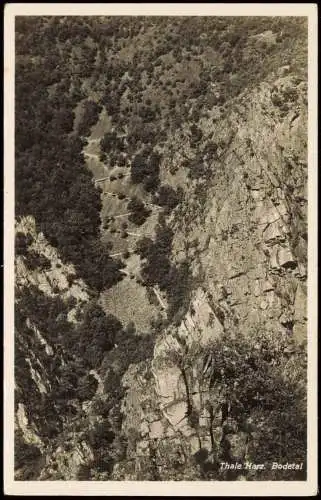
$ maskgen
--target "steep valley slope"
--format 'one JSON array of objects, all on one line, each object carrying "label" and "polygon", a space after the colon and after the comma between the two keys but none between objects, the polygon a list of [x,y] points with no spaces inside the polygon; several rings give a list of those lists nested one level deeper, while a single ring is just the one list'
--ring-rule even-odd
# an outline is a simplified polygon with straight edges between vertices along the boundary
[{"label": "steep valley slope", "polygon": [[[307,224],[307,136],[306,26],[305,19],[257,18],[237,19],[130,19],[23,18],[17,26],[17,65],[16,173],[17,185],[15,281],[16,285],[15,378],[15,468],[17,480],[238,480],[305,479],[305,470],[271,471],[268,465],[275,461],[306,462]],[[266,470],[221,470],[220,462],[267,463]],[[31,124],[27,133],[24,109],[29,113]]]}]

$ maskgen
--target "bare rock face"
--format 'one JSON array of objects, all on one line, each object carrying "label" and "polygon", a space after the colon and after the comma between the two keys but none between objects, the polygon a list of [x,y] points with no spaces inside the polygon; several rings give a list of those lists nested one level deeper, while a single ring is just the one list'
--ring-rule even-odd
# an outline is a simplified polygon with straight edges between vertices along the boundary
[{"label": "bare rock face", "polygon": [[[55,450],[51,445],[52,437],[62,432],[67,420],[59,409],[58,404],[53,395],[61,383],[59,368],[68,365],[68,353],[51,341],[47,331],[37,324],[37,317],[21,317],[16,326],[15,338],[17,359],[15,397],[16,408],[15,419],[15,433],[20,436],[22,446],[31,446],[42,453],[41,463],[38,469],[28,473],[34,479],[76,479],[79,466],[89,461],[92,454],[90,447],[86,441],[64,442]],[[24,256],[16,255],[15,266],[16,288],[18,293],[21,288],[30,289],[49,298],[59,297],[64,303],[71,299],[73,306],[69,308],[67,319],[71,324],[77,322],[77,313],[89,299],[87,287],[81,280],[76,280],[76,274],[73,266],[62,262],[56,249],[50,246],[42,234],[37,232],[34,217],[22,217],[16,224],[16,233],[28,237],[28,249]],[[26,470],[20,469],[16,470],[16,478],[26,479]],[[30,269],[30,256],[35,257],[34,264]],[[17,302],[23,300],[17,292]],[[45,266],[40,259],[45,258]],[[73,440],[77,433],[72,433]]]},{"label": "bare rock face", "polygon": [[294,309],[293,322],[294,324],[293,329],[293,333],[296,339],[300,342],[304,341],[306,339],[307,331],[306,333],[307,323],[307,311],[306,298],[307,294],[305,284],[299,283],[296,290],[294,305]]},{"label": "bare rock face", "polygon": [[[46,257],[48,264],[45,269],[42,267],[35,268],[31,273],[25,258],[18,255],[16,259],[16,282],[18,286],[29,285],[37,286],[41,291],[50,296],[54,296],[58,293],[65,299],[72,297],[76,300],[78,307],[82,300],[85,302],[89,300],[88,291],[84,281],[76,279],[76,273],[73,265],[69,264],[63,263],[58,254],[57,250],[48,243],[43,234],[36,231],[36,225],[33,216],[23,217],[16,223],[15,231],[31,238],[28,250],[40,257]],[[72,311],[70,316],[72,319],[77,311]]]},{"label": "bare rock face", "polygon": [[16,426],[20,428],[24,439],[27,444],[32,444],[38,446],[41,450],[43,447],[43,443],[37,432],[34,425],[28,421],[28,419],[24,405],[22,403],[18,403],[18,408],[16,414],[16,423],[15,421]]},{"label": "bare rock face", "polygon": [[[287,334],[301,342],[306,339],[306,289],[305,285],[307,256],[306,241],[307,226],[306,221],[306,145],[300,132],[307,126],[305,102],[305,90],[297,80],[287,74],[287,69],[283,68],[274,84],[263,84],[251,95],[241,96],[232,108],[227,119],[217,125],[211,121],[211,115],[203,125],[204,134],[213,134],[217,141],[226,145],[222,149],[223,160],[212,163],[212,177],[206,181],[206,200],[202,211],[196,210],[193,217],[173,223],[176,230],[174,241],[174,260],[181,261],[184,254],[183,237],[193,246],[192,276],[202,276],[202,288],[195,288],[187,311],[178,325],[170,327],[157,339],[152,362],[154,405],[161,414],[151,426],[148,422],[149,409],[142,417],[137,449],[142,457],[150,455],[150,440],[157,443],[157,452],[169,442],[167,462],[173,465],[176,459],[176,444],[184,456],[197,456],[201,449],[211,457],[215,447],[227,448],[231,460],[246,460],[247,446],[247,433],[233,428],[233,423],[213,424],[215,417],[209,413],[211,402],[205,375],[211,360],[200,363],[199,349],[208,345],[226,331],[235,336],[240,331],[252,335],[261,330],[267,331],[276,336]],[[197,182],[191,183],[187,196],[191,202]],[[156,458],[156,470],[167,477],[161,462]]]},{"label": "bare rock face", "polygon": [[[290,76],[284,76],[275,80],[274,85],[262,84],[251,98],[240,98],[238,107],[231,111],[229,122],[233,123],[235,132],[232,140],[226,149],[224,159],[221,165],[213,163],[213,178],[209,181],[206,207],[203,214],[202,232],[212,232],[207,248],[202,248],[200,259],[207,283],[206,290],[227,314],[232,328],[235,320],[238,328],[252,330],[261,325],[277,332],[280,327],[279,317],[294,306],[294,312],[299,306],[294,304],[294,293],[306,274],[306,243],[304,239],[306,234],[306,145],[299,132],[306,127],[305,91],[300,87],[300,83]],[[229,134],[228,124],[221,123],[215,134],[226,142]],[[191,222],[190,233],[193,238],[199,233],[199,228]],[[305,308],[302,291],[299,300],[301,309]],[[297,313],[294,313],[294,330],[298,324]],[[293,291],[289,297],[289,286]],[[289,111],[282,111],[282,106]],[[208,127],[212,127],[209,119]]]}]

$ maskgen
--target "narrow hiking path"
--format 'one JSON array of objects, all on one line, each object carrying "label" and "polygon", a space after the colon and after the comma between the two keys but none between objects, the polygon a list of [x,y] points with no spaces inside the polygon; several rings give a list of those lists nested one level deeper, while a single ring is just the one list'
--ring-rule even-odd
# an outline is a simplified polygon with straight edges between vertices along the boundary
[{"label": "narrow hiking path", "polygon": [[93,153],[83,152],[83,153],[85,157],[99,161],[100,161],[99,158],[99,156],[98,155]]},{"label": "narrow hiking path", "polygon": [[[107,166],[101,159],[101,153],[100,142],[105,133],[103,123],[98,122],[92,129],[92,135],[86,139],[86,143],[83,149],[83,154],[89,170],[93,173],[95,185],[101,189],[102,208],[101,215],[102,224],[101,229],[102,240],[111,247],[110,254],[111,258],[120,258],[125,264],[125,268],[121,270],[124,279],[111,288],[102,292],[100,300],[106,313],[114,313],[124,325],[132,321],[136,324],[136,330],[142,334],[150,332],[151,322],[157,318],[159,314],[163,315],[166,311],[166,300],[156,288],[144,286],[141,277],[141,259],[135,252],[137,242],[144,237],[153,238],[154,236],[159,214],[163,211],[162,207],[154,204],[150,194],[145,191],[142,185],[131,183],[131,175],[128,165],[124,166],[115,165],[111,167]],[[141,201],[150,209],[150,213],[144,223],[138,227],[129,217],[135,213],[126,209],[129,202],[136,198]],[[153,294],[155,299],[151,300]]]}]

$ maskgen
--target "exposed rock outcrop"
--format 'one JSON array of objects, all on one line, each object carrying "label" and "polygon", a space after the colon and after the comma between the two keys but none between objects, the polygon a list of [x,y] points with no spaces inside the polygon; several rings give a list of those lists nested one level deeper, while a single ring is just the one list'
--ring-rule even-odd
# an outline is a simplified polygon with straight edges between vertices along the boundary
[{"label": "exposed rock outcrop", "polygon": [[[203,123],[204,134],[210,134],[227,145],[221,162],[212,162],[212,177],[206,180],[207,197],[202,212],[196,210],[194,218],[184,224],[184,218],[175,223],[174,258],[181,259],[185,251],[182,247],[182,230],[188,243],[197,242],[191,263],[193,275],[203,277],[202,287],[195,290],[188,310],[177,327],[170,327],[156,342],[152,369],[155,385],[143,391],[154,411],[160,412],[152,425],[148,421],[151,409],[145,408],[136,423],[142,437],[137,440],[136,452],[142,457],[150,455],[149,442],[153,439],[157,444],[157,470],[167,477],[160,459],[162,446],[169,450],[166,463],[175,463],[177,445],[184,458],[205,449],[210,454],[216,446],[229,448],[229,457],[235,461],[247,459],[248,433],[235,429],[233,422],[217,423],[221,416],[210,414],[211,401],[206,372],[211,363],[210,359],[200,361],[199,350],[226,331],[233,335],[240,331],[253,336],[257,330],[269,331],[276,336],[286,333],[301,342],[306,340],[306,241],[306,145],[304,141],[306,124],[305,87],[285,70],[273,84],[262,84],[250,97],[245,93],[232,107],[228,118],[217,126],[209,119]],[[195,183],[191,183],[187,197],[192,200]],[[148,392],[156,395],[156,401],[147,397]],[[233,137],[230,141],[230,123],[233,123]],[[197,418],[193,422],[193,411]],[[138,380],[134,377],[132,385]]]}]

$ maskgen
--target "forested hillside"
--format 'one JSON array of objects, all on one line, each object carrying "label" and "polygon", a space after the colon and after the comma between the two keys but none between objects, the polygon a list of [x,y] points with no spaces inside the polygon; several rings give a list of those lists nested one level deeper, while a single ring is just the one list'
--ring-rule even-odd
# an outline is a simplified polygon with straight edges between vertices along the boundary
[{"label": "forested hillside", "polygon": [[15,349],[16,363],[16,473],[18,479],[223,480],[305,479],[305,471],[221,471],[221,461],[269,463],[275,461],[306,463],[306,416],[307,124],[307,20],[293,17],[38,17],[16,17],[15,121],[16,313]]}]

